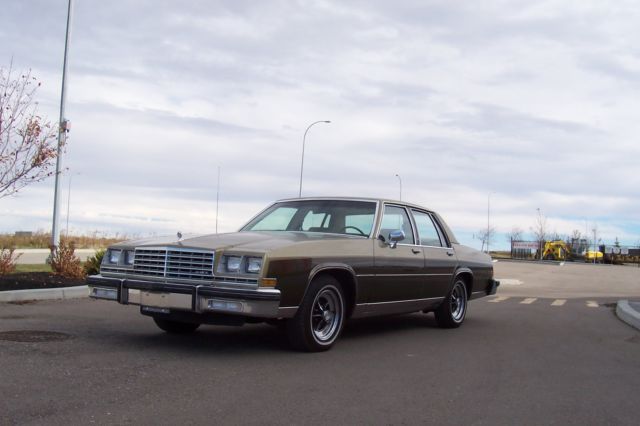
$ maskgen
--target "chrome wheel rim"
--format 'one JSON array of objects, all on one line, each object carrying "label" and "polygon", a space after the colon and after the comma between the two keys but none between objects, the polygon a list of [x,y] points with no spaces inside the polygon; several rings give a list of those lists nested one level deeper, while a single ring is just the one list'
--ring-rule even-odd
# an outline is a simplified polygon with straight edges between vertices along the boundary
[{"label": "chrome wheel rim", "polygon": [[463,318],[465,314],[466,306],[466,290],[464,284],[457,282],[452,291],[450,303],[452,319],[457,322],[460,322]]},{"label": "chrome wheel rim", "polygon": [[311,320],[311,327],[313,336],[316,341],[321,344],[327,344],[334,340],[339,330],[342,319],[343,304],[341,296],[337,289],[333,285],[322,289],[316,296],[312,305]]}]

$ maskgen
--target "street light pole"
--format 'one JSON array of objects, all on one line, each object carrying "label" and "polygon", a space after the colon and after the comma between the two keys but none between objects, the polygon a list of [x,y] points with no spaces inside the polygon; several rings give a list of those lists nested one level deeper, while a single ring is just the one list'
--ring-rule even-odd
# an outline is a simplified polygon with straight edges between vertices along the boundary
[{"label": "street light pole", "polygon": [[69,233],[69,223],[70,205],[71,191],[72,175],[69,176],[68,189],[67,205],[66,222],[66,236],[68,239]]},{"label": "street light pole", "polygon": [[215,232],[217,235],[218,231],[218,221],[219,205],[219,201],[220,181],[220,175],[221,169],[219,165],[218,167],[217,183],[216,202],[216,213]]},{"label": "street light pole", "polygon": [[316,124],[321,123],[331,123],[331,121],[327,120],[322,120],[311,123],[304,132],[302,149],[301,168],[300,172],[299,193],[299,198],[301,197],[302,189],[303,170],[304,166],[304,155],[305,151],[306,135],[310,128]]},{"label": "street light pole", "polygon": [[487,254],[491,253],[490,252],[489,248],[490,238],[490,197],[492,193],[491,192],[488,194],[487,211]]},{"label": "street light pole", "polygon": [[596,227],[594,227],[593,230],[594,245],[594,249],[593,256],[594,256],[593,263],[596,264],[597,256],[597,248],[596,231]]},{"label": "street light pole", "polygon": [[68,128],[68,122],[65,117],[66,87],[66,74],[68,62],[68,55],[71,26],[71,20],[73,4],[73,0],[68,0],[68,10],[66,28],[64,56],[62,78],[60,109],[56,165],[55,180],[54,198],[53,219],[51,241],[52,250],[56,251],[59,245],[60,240],[59,229],[59,208],[61,191],[60,187],[61,183],[61,174],[63,149],[66,143]]},{"label": "street light pole", "polygon": [[402,180],[400,175],[399,174],[395,174],[399,181],[399,201],[402,201]]}]

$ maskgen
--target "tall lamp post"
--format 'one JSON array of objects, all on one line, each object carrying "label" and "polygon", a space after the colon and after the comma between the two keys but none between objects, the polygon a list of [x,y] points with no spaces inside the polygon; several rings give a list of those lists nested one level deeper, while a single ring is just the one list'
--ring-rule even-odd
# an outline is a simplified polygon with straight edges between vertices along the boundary
[{"label": "tall lamp post", "polygon": [[303,170],[304,166],[304,157],[305,149],[306,137],[307,133],[311,127],[319,123],[331,123],[331,121],[327,120],[322,120],[311,123],[304,132],[302,149],[301,168],[300,174],[299,191],[299,198],[301,197],[302,189]]},{"label": "tall lamp post", "polygon": [[54,198],[53,219],[51,241],[52,250],[56,251],[59,245],[60,240],[59,229],[59,209],[61,190],[61,178],[62,158],[63,148],[66,142],[67,133],[69,129],[69,123],[65,117],[66,85],[66,73],[68,61],[68,52],[71,27],[71,21],[73,1],[68,0],[68,10],[66,28],[64,56],[62,78],[59,126],[58,133],[57,156],[56,162],[55,183]]},{"label": "tall lamp post", "polygon": [[216,200],[216,214],[215,229],[215,233],[218,234],[218,225],[219,205],[219,200],[220,184],[220,180],[221,168],[219,165],[218,167],[217,181]]},{"label": "tall lamp post", "polygon": [[491,233],[490,226],[490,198],[493,193],[494,192],[490,192],[488,195],[487,208],[487,254],[491,253],[490,252],[489,248],[490,240],[490,231]]},{"label": "tall lamp post", "polygon": [[399,181],[399,201],[402,201],[402,180],[399,174],[395,174]]},{"label": "tall lamp post", "polygon": [[65,234],[68,239],[69,233],[69,227],[70,207],[71,191],[72,177],[75,175],[80,175],[80,173],[76,173],[74,174],[70,174],[69,177],[68,187],[67,202],[66,223],[66,232]]}]

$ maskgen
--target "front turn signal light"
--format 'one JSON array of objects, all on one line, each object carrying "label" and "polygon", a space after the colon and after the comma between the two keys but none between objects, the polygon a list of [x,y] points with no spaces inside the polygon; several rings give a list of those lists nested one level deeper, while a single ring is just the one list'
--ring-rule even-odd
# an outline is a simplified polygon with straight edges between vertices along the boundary
[{"label": "front turn signal light", "polygon": [[262,278],[260,281],[260,287],[266,287],[275,288],[277,284],[277,279],[275,278]]}]

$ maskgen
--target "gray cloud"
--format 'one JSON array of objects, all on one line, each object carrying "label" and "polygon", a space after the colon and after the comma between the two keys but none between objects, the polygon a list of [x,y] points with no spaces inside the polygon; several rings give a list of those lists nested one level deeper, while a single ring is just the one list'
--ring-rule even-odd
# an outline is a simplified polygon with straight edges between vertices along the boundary
[{"label": "gray cloud", "polygon": [[[330,118],[332,124],[315,127],[308,136],[305,163],[305,195],[357,195],[395,197],[399,190],[395,173],[403,175],[405,198],[442,209],[457,222],[452,224],[461,234],[471,234],[484,220],[487,193],[496,192],[496,224],[505,231],[527,219],[538,206],[566,227],[585,218],[623,228],[627,240],[635,240],[640,228],[636,218],[638,178],[636,160],[640,152],[635,140],[640,129],[632,110],[637,110],[637,13],[633,4],[575,3],[485,2],[481,4],[433,1],[367,2],[301,1],[194,1],[179,5],[172,1],[76,1],[70,62],[68,113],[74,124],[65,165],[82,175],[74,180],[75,228],[134,232],[175,232],[175,227],[211,228],[217,166],[221,165],[225,225],[234,228],[241,220],[273,199],[297,195],[302,133],[311,121]],[[17,67],[33,67],[43,79],[42,109],[55,118],[63,47],[65,2],[27,0],[7,4],[0,19],[0,66],[12,56]],[[48,226],[51,181],[26,190],[18,199],[2,199],[0,232],[29,225]]]}]

